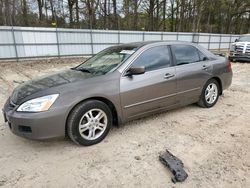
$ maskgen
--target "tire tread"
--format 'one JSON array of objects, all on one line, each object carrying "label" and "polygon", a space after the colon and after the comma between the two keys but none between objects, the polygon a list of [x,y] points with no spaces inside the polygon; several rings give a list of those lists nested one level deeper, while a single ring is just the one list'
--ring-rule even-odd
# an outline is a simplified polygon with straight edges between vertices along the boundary
[{"label": "tire tread", "polygon": [[[107,105],[101,101],[97,100],[89,100],[81,103],[80,103],[74,107],[69,116],[67,122],[67,133],[69,137],[72,141],[78,145],[90,146],[91,145],[96,144],[103,140],[105,138],[109,131],[112,125],[112,115],[111,111]],[[107,126],[108,126],[105,131],[107,131],[108,132],[104,133],[105,135],[102,139],[102,136],[93,141],[85,141],[79,142],[79,140],[76,135],[75,137],[73,130],[74,128],[74,121],[84,109],[86,109],[92,106],[92,108],[95,108],[96,105],[100,105],[101,106],[107,110],[107,116],[110,116],[109,121]],[[99,141],[96,141],[97,140]]]},{"label": "tire tread", "polygon": [[[199,100],[197,104],[201,107],[204,108],[209,108],[213,106],[217,103],[219,96],[220,91],[221,89],[219,84],[218,81],[212,78],[213,79],[208,80],[204,86],[202,90],[202,92]],[[217,85],[218,91],[218,95],[216,100],[214,104],[210,105],[206,104],[205,100],[204,93],[206,89],[206,87],[211,83],[215,83]]]}]

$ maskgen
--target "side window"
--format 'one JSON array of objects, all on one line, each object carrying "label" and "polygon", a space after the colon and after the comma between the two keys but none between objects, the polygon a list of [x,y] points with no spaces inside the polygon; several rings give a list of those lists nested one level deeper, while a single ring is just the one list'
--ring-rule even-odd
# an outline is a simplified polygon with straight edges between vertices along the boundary
[{"label": "side window", "polygon": [[158,47],[153,47],[145,51],[134,61],[132,65],[133,67],[137,67],[144,66],[146,71],[149,71],[158,69],[171,66],[170,65],[170,55],[169,50],[167,46],[156,46]]},{"label": "side window", "polygon": [[177,65],[187,64],[196,62],[200,61],[200,57],[198,53],[198,50],[194,47],[190,45],[173,45],[172,48],[173,53],[175,56]]}]

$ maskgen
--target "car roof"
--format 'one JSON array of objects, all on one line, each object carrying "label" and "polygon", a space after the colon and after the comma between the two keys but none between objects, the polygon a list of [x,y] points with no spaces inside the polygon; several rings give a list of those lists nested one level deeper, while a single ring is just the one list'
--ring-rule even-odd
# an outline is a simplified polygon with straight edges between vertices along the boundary
[{"label": "car roof", "polygon": [[167,45],[176,44],[195,44],[190,42],[184,41],[176,41],[172,40],[174,41],[144,41],[138,42],[126,43],[118,45],[118,46],[123,47],[132,47],[139,48],[147,45],[154,44],[161,44],[163,43]]}]

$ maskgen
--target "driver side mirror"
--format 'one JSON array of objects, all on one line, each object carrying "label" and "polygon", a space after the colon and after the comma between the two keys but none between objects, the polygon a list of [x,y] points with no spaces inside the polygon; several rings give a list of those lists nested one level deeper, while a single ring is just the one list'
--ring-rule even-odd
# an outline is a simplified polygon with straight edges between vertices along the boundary
[{"label": "driver side mirror", "polygon": [[129,76],[143,74],[145,73],[145,67],[144,66],[142,67],[130,67],[127,71],[125,75],[125,76]]},{"label": "driver side mirror", "polygon": [[235,42],[239,42],[239,39],[235,39]]},{"label": "driver side mirror", "polygon": [[207,57],[203,57],[202,61],[206,61],[210,59]]}]

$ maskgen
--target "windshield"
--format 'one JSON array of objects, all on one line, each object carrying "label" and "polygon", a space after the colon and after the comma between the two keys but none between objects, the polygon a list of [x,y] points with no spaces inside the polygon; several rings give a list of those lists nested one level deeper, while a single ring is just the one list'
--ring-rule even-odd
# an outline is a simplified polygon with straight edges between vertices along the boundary
[{"label": "windshield", "polygon": [[98,53],[94,56],[86,61],[82,64],[75,68],[75,70],[77,70],[91,73],[92,74],[96,74],[100,75],[105,74],[114,70],[124,61],[129,57],[137,50],[135,46],[114,46],[116,47],[111,47],[104,50]]},{"label": "windshield", "polygon": [[243,42],[250,42],[250,35],[248,36],[244,36],[240,37],[238,41]]}]

